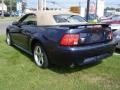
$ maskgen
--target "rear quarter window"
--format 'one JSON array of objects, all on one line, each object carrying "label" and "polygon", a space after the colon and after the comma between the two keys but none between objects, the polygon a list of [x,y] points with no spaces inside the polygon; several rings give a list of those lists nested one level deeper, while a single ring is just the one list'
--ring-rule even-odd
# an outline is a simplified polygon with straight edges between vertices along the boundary
[{"label": "rear quarter window", "polygon": [[83,19],[85,18],[83,18],[78,15],[74,15],[66,14],[62,14],[60,15],[55,15],[53,16],[57,24],[58,23],[76,23],[87,22]]}]

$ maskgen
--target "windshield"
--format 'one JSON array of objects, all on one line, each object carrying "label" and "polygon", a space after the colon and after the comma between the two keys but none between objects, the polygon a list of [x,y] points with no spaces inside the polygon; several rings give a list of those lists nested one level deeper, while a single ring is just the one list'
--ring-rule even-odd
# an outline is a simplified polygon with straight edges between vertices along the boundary
[{"label": "windshield", "polygon": [[54,15],[54,18],[57,23],[78,23],[87,22],[83,19],[85,18],[83,18],[78,15],[73,15],[67,14],[64,14],[60,15]]}]

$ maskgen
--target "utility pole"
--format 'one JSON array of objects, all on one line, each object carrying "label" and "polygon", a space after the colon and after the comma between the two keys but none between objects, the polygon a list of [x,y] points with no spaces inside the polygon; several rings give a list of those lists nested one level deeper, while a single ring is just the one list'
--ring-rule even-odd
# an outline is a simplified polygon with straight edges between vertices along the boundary
[{"label": "utility pole", "polygon": [[96,0],[96,14],[97,16],[97,12],[98,0]]},{"label": "utility pole", "polygon": [[44,0],[44,10],[46,10],[47,6],[46,7],[47,0]]},{"label": "utility pole", "polygon": [[46,5],[47,1],[45,0],[37,0],[38,3],[37,8],[38,12],[40,10],[41,11],[46,10],[47,6]]},{"label": "utility pole", "polygon": [[86,19],[88,22],[89,12],[90,0],[87,0],[87,8]]},{"label": "utility pole", "polygon": [[37,8],[38,12],[39,10],[42,11],[43,11],[44,7],[44,0],[38,0],[38,4]]},{"label": "utility pole", "polygon": [[37,0],[37,11],[39,11],[39,6],[40,2],[41,1]]},{"label": "utility pole", "polygon": [[4,0],[2,0],[2,19],[4,16]]},{"label": "utility pole", "polygon": [[10,0],[10,6],[9,4],[10,8],[10,15],[12,15],[12,0]]}]

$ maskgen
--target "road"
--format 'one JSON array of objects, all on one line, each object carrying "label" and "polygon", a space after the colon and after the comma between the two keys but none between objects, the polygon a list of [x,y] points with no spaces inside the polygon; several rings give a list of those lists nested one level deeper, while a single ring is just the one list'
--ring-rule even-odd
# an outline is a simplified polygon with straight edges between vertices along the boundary
[{"label": "road", "polygon": [[5,35],[6,31],[6,28],[13,22],[11,21],[0,21],[0,35]]}]

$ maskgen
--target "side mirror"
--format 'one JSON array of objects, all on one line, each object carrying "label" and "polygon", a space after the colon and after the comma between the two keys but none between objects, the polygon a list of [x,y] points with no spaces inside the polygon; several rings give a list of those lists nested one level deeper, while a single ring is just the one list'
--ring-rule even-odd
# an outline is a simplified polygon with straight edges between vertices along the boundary
[{"label": "side mirror", "polygon": [[19,25],[19,22],[16,21],[11,24],[13,25]]}]

